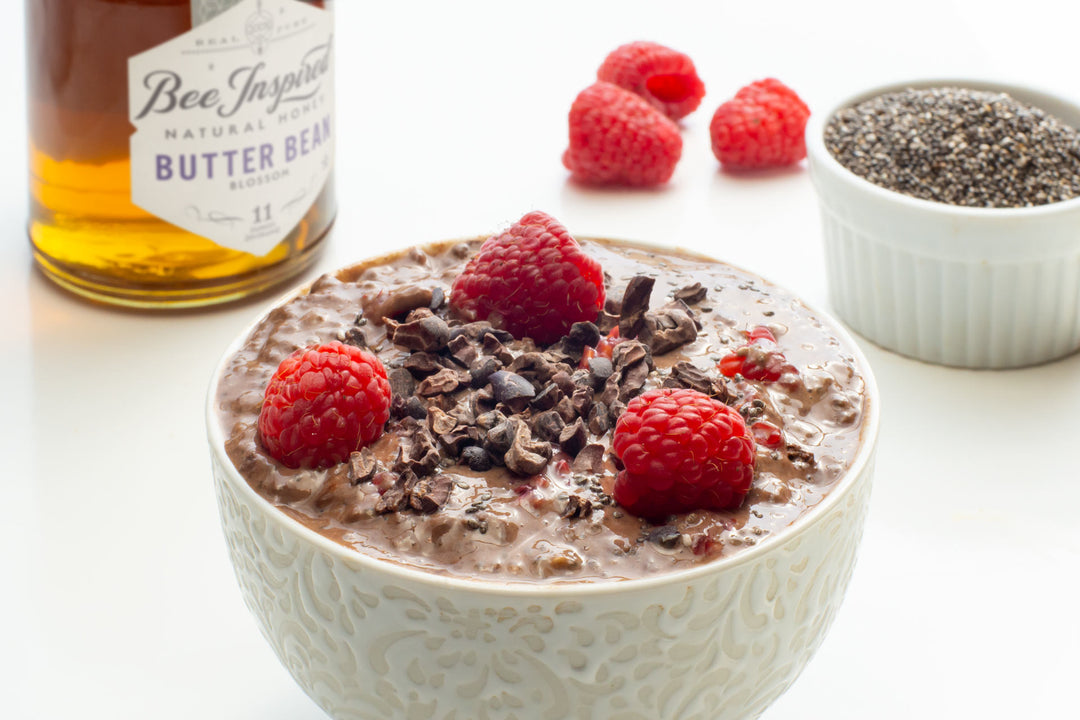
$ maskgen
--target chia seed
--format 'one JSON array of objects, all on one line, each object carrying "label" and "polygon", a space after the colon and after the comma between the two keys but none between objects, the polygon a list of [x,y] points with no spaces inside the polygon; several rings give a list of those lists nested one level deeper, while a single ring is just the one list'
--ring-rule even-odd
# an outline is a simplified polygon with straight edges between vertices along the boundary
[{"label": "chia seed", "polygon": [[934,88],[885,94],[836,113],[824,130],[826,148],[844,167],[874,184],[909,196],[959,206],[995,208],[1029,207],[1057,202],[1080,196],[1080,132],[1045,112],[1014,99],[1007,94],[955,88]]}]

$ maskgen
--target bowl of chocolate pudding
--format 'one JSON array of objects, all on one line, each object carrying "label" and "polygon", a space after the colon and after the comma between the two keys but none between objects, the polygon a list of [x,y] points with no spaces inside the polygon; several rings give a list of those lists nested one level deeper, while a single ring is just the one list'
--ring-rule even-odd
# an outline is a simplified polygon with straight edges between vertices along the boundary
[{"label": "bowl of chocolate pudding", "polygon": [[[485,241],[481,238],[420,246],[331,272],[282,300],[244,331],[225,352],[209,389],[207,419],[215,486],[225,538],[243,598],[270,646],[306,693],[333,718],[662,718],[700,720],[756,717],[795,680],[824,638],[841,604],[855,561],[869,503],[880,399],[865,357],[840,325],[778,286],[732,266],[691,253],[630,242],[578,237],[577,242],[604,270],[607,301],[594,322],[581,322],[549,346],[513,337],[494,322],[462,320],[448,305],[455,279]],[[653,388],[693,388],[737,410],[755,437],[753,484],[737,509],[699,510],[647,519],[626,512],[611,492],[622,465],[612,448],[613,429],[633,399]],[[393,395],[389,419],[381,438],[328,469],[289,468],[269,456],[259,439],[258,418],[265,390],[278,365],[298,349],[332,340],[365,348],[384,363]],[[777,375],[731,372],[731,358],[752,359],[767,334]],[[432,338],[403,330],[420,321],[441,327]]]}]

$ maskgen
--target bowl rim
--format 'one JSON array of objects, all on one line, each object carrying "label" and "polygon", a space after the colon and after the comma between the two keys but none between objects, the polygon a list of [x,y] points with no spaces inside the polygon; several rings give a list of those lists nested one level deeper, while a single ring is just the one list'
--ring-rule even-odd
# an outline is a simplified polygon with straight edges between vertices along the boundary
[{"label": "bowl rim", "polygon": [[[216,399],[218,384],[227,363],[263,319],[276,308],[307,292],[318,277],[287,292],[267,306],[233,338],[214,367],[206,397],[205,418],[210,449],[231,487],[275,520],[284,531],[345,563],[356,563],[366,571],[382,573],[399,580],[429,586],[433,589],[499,597],[565,600],[649,590],[696,581],[704,577],[755,562],[775,548],[799,538],[819,523],[865,475],[872,472],[880,425],[880,394],[870,364],[854,338],[840,322],[785,288],[759,275],[705,254],[683,248],[633,240],[578,236],[582,240],[616,244],[648,251],[674,252],[696,259],[720,263],[761,280],[767,285],[787,292],[833,332],[842,343],[841,349],[853,357],[864,383],[865,408],[859,448],[849,467],[823,499],[781,530],[750,547],[741,549],[732,555],[683,569],[623,580],[585,580],[528,581],[502,578],[484,579],[431,571],[366,554],[338,543],[294,520],[280,508],[260,495],[241,475],[225,451],[225,433],[217,414]],[[485,236],[421,244],[353,263],[322,273],[333,275],[360,265],[381,263],[399,257],[414,247],[433,248],[481,239]]]},{"label": "bowl rim", "polygon": [[914,197],[895,190],[889,190],[859,176],[840,163],[824,145],[824,129],[838,111],[881,95],[908,89],[923,89],[952,87],[982,91],[995,91],[1005,93],[1020,101],[1039,108],[1080,132],[1080,124],[1071,123],[1040,107],[1038,101],[1029,101],[1017,96],[1033,96],[1066,106],[1080,118],[1080,100],[1065,96],[1034,85],[1020,84],[976,77],[961,78],[943,77],[896,81],[869,87],[847,95],[841,101],[833,101],[825,113],[812,113],[804,133],[809,167],[825,171],[861,192],[868,193],[886,202],[893,202],[927,214],[947,217],[996,221],[1007,219],[1037,218],[1080,210],[1080,196],[1060,201],[1030,207],[994,208],[963,206]]}]

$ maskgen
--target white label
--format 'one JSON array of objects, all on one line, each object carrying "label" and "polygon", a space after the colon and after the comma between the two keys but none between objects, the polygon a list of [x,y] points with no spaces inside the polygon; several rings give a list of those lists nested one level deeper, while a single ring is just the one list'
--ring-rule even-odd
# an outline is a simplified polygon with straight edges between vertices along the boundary
[{"label": "white label", "polygon": [[130,120],[137,130],[131,138],[132,200],[136,205],[180,227],[230,248],[263,256],[284,239],[308,211],[330,176],[334,145],[332,13],[295,0],[243,0],[189,32],[129,59]]}]

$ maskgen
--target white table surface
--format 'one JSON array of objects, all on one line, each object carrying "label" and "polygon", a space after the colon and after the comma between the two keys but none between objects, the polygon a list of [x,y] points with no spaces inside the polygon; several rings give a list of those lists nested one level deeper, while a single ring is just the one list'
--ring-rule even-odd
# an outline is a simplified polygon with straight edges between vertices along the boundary
[{"label": "white table surface", "polygon": [[[319,269],[326,270],[394,247],[496,230],[533,208],[549,211],[575,231],[680,245],[719,256],[794,289],[813,304],[828,307],[816,200],[805,167],[752,179],[720,173],[709,150],[708,122],[715,107],[747,81],[774,74],[798,90],[814,110],[862,86],[923,76],[995,77],[1080,96],[1076,4],[1049,0],[1009,3],[984,0],[813,2],[382,2],[339,0],[337,18],[339,220]],[[3,98],[0,223],[6,232],[0,250],[0,451],[8,469],[0,473],[0,717],[17,719],[314,720],[324,717],[280,666],[241,602],[219,529],[204,438],[203,405],[209,374],[225,345],[271,298],[221,309],[172,315],[119,311],[95,306],[61,292],[33,270],[24,230],[26,209],[21,2],[11,0],[10,23],[0,25]],[[1017,372],[971,372],[920,364],[860,341],[878,377],[884,410],[875,491],[860,557],[844,606],[822,648],[797,683],[765,715],[766,720],[1075,717],[1080,654],[1080,356]],[[702,108],[685,121],[683,158],[669,187],[656,192],[592,191],[569,185],[560,163],[569,105],[610,48],[635,39],[656,39],[691,54],[709,91]]]}]

